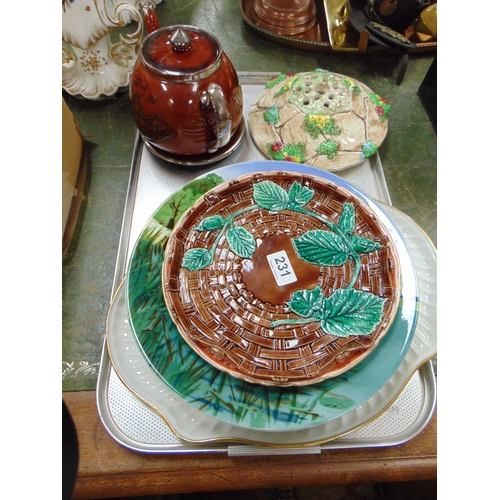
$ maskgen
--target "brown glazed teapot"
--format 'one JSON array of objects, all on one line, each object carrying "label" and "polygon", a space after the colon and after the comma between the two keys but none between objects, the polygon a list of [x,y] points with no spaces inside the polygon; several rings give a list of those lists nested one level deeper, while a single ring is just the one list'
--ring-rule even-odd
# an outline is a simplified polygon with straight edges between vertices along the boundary
[{"label": "brown glazed teapot", "polygon": [[133,115],[138,129],[148,148],[160,156],[181,163],[189,163],[190,158],[197,158],[204,162],[210,161],[211,156],[216,158],[224,148],[242,134],[237,133],[243,126],[243,96],[237,73],[215,36],[199,28],[187,25],[177,25],[160,28],[153,3],[149,1],[141,1],[138,5],[143,16],[148,34],[143,43],[131,76],[129,92]]}]

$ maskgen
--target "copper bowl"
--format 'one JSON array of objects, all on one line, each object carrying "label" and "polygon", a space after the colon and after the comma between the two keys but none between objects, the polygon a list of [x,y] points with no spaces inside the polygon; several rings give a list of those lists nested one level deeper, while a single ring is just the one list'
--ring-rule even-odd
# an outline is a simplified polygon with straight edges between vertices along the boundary
[{"label": "copper bowl", "polygon": [[295,35],[303,33],[313,27],[316,23],[316,7],[313,0],[256,0],[251,13],[252,20],[259,26],[281,35]]}]

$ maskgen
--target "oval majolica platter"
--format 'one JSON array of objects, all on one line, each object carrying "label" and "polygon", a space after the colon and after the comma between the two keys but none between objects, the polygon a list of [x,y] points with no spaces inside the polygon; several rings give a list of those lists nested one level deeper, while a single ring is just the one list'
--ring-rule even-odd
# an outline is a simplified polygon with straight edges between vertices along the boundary
[{"label": "oval majolica platter", "polygon": [[221,168],[194,180],[169,198],[154,212],[141,233],[132,252],[127,279],[127,298],[131,323],[139,345],[149,363],[167,385],[192,407],[221,421],[252,429],[280,431],[291,431],[318,425],[339,417],[356,408],[384,386],[398,368],[410,346],[417,320],[418,289],[412,260],[400,233],[381,207],[359,189],[337,176],[306,165],[294,165],[294,171],[321,176],[352,192],[373,210],[390,233],[399,257],[402,280],[398,309],[390,328],[377,347],[368,357],[348,371],[336,377],[309,386],[269,387],[244,381],[219,370],[200,357],[183,339],[171,318],[164,300],[162,288],[162,269],[165,247],[174,227],[184,212],[194,204],[200,196],[225,181],[250,173],[283,169],[284,162],[258,161],[243,163]]}]

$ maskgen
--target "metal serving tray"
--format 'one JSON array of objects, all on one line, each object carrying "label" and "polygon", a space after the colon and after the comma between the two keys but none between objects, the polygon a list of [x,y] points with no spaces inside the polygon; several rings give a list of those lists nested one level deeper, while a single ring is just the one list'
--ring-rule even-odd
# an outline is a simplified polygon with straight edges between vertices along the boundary
[{"label": "metal serving tray", "polygon": [[[319,453],[327,449],[392,446],[408,441],[418,434],[428,423],[435,408],[436,396],[436,384],[432,361],[425,363],[411,378],[392,405],[382,414],[362,427],[329,442],[319,445],[294,448],[278,448],[226,443],[207,443],[195,444],[184,442],[176,436],[158,413],[135,395],[124,385],[112,366],[105,341],[103,348],[96,390],[98,411],[103,424],[111,436],[122,445],[135,451],[151,453],[191,453],[224,452],[231,456],[244,455],[302,454]],[[148,219],[164,200],[194,178],[213,169],[236,163],[264,159],[263,155],[254,145],[249,132],[245,129],[245,134],[240,144],[230,156],[218,162],[199,168],[180,166],[165,161],[152,154],[145,146],[139,134],[136,138],[116,264],[111,301],[126,272],[129,258],[136,240]],[[335,173],[360,188],[372,197],[387,204],[391,202],[378,153],[357,166]],[[239,73],[245,104],[244,116],[248,116],[248,109],[273,73]]]}]

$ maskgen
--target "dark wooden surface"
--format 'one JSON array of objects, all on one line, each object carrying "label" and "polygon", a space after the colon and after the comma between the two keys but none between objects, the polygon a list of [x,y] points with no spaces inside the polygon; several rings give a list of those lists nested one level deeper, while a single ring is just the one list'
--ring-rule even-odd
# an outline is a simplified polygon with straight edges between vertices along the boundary
[{"label": "dark wooden surface", "polygon": [[97,411],[95,392],[89,391],[63,393],[63,398],[73,418],[77,430],[79,446],[79,464],[73,499],[90,499],[128,497],[134,496],[215,491],[354,483],[432,480],[437,479],[437,412],[422,433],[406,443],[393,447],[322,451],[322,454],[302,455],[240,457],[229,457],[224,453],[152,455],[135,452],[123,447],[110,437],[102,424]]}]

